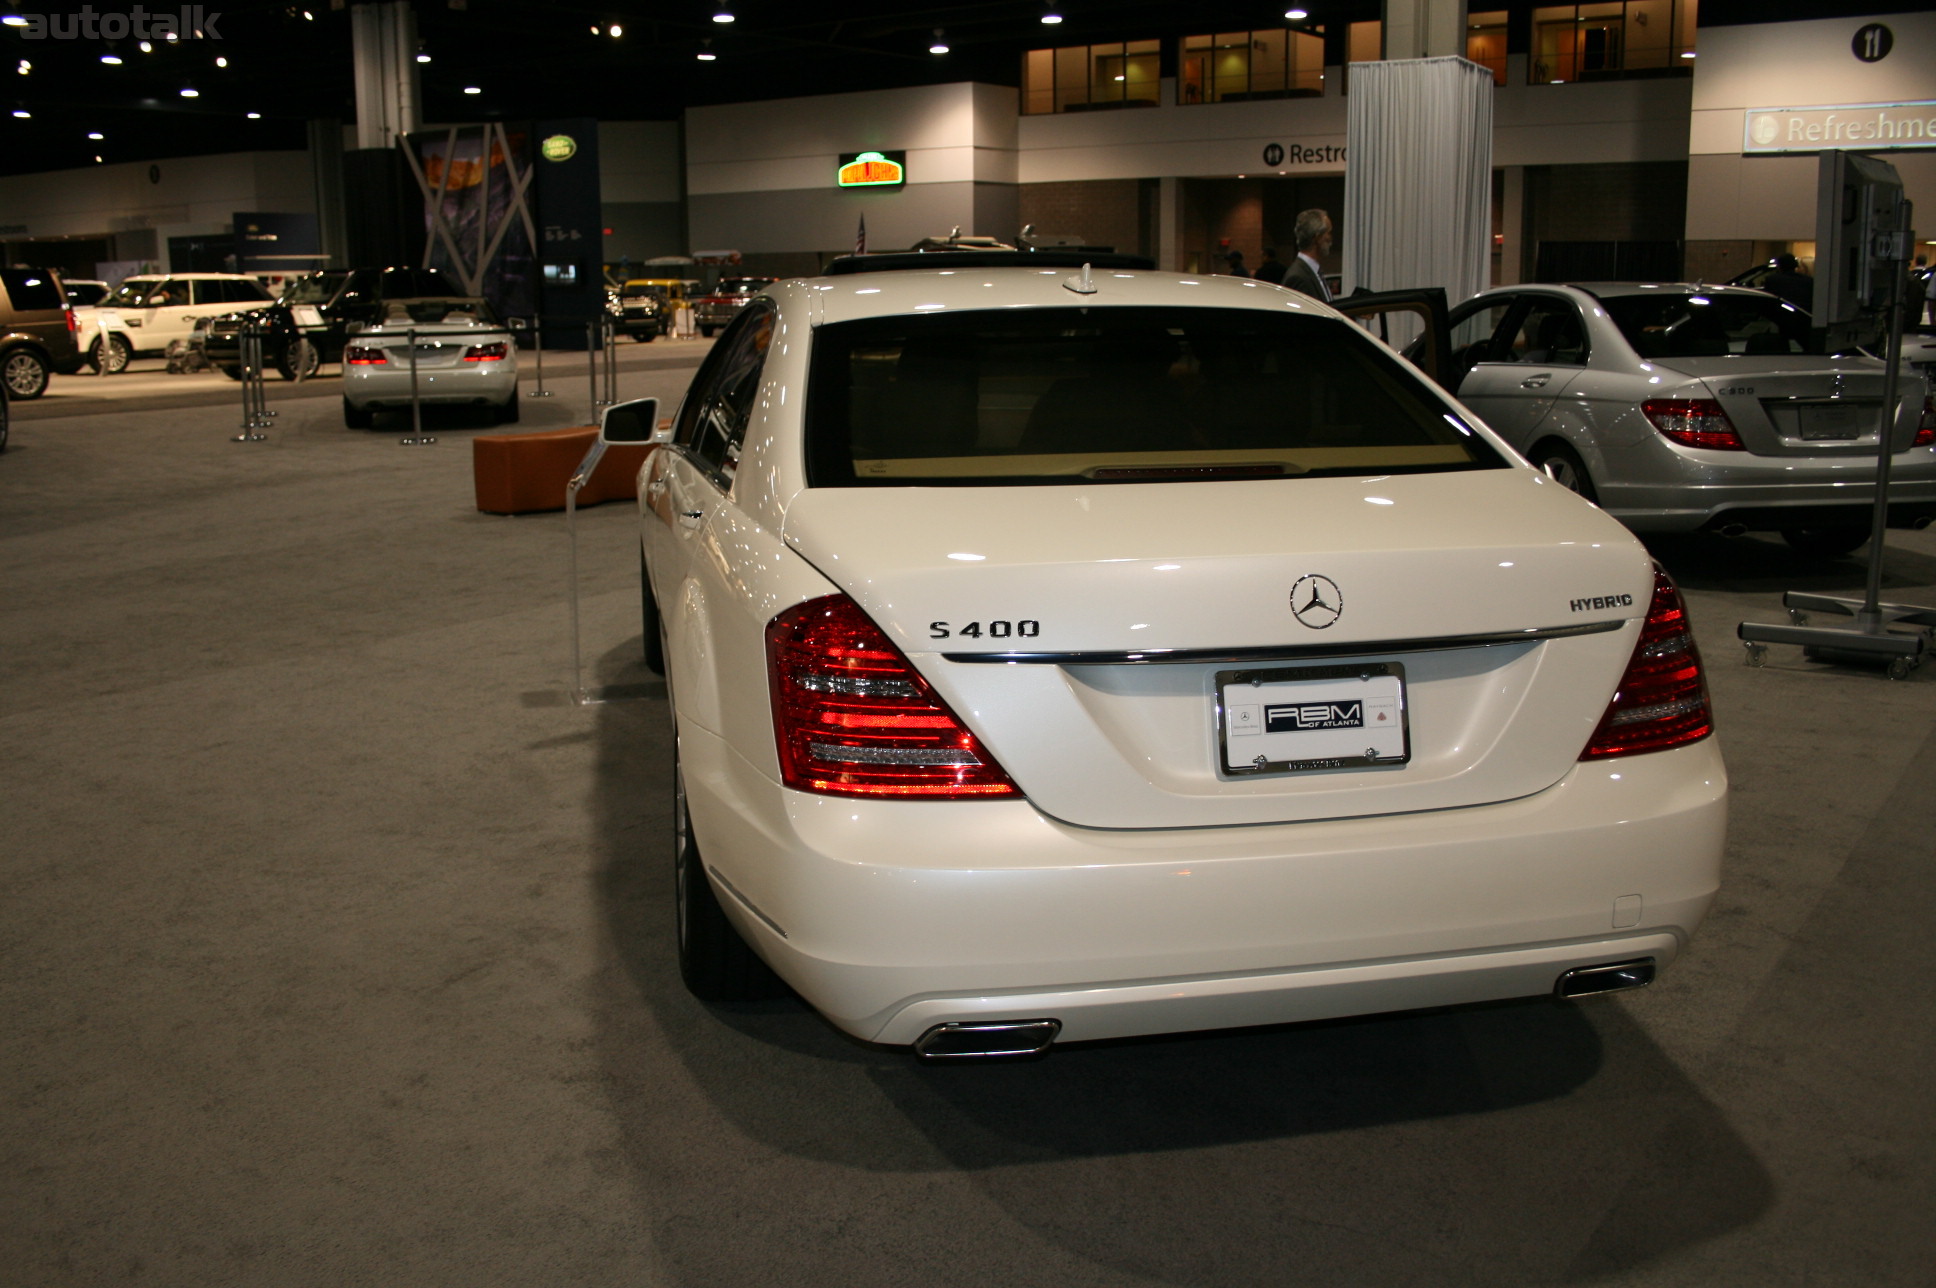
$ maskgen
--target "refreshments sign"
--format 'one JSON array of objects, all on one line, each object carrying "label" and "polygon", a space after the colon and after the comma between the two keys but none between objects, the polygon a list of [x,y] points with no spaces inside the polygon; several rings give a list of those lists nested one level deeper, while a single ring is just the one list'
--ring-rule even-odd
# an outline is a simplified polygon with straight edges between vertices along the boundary
[{"label": "refreshments sign", "polygon": [[1893,103],[1812,107],[1783,107],[1748,109],[1744,115],[1743,153],[1812,152],[1839,149],[1875,150],[1936,147],[1936,100]]}]

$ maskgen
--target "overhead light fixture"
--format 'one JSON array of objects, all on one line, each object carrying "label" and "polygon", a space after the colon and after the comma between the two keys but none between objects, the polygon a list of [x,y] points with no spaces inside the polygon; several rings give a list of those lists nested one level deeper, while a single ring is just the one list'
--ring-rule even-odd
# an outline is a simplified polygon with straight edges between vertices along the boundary
[{"label": "overhead light fixture", "polygon": [[1683,51],[1680,55],[1681,58],[1686,59],[1694,59],[1698,56],[1695,51],[1690,50],[1688,51]]},{"label": "overhead light fixture", "polygon": [[1063,17],[1052,9],[1043,14],[1040,20],[1042,24],[1049,25],[1054,25],[1062,23]]},{"label": "overhead light fixture", "polygon": [[607,29],[607,35],[611,38],[616,39],[622,37],[623,33],[623,27],[617,23],[611,23]]},{"label": "overhead light fixture", "polygon": [[19,119],[31,119],[31,112],[25,109],[15,109],[12,113],[13,117]]},{"label": "overhead light fixture", "polygon": [[1293,22],[1306,20],[1309,16],[1308,10],[1298,7],[1294,7],[1286,11],[1285,18]]},{"label": "overhead light fixture", "polygon": [[102,163],[103,159],[101,155],[95,154],[93,159],[97,163]]},{"label": "overhead light fixture", "polygon": [[261,113],[253,111],[246,113],[246,119],[255,120],[261,119]]},{"label": "overhead light fixture", "polygon": [[710,48],[710,39],[702,41],[702,49],[696,55],[697,61],[717,61],[717,55]]},{"label": "overhead light fixture", "polygon": [[117,55],[113,54],[104,54],[100,56],[100,62],[107,65],[118,66],[123,64],[123,59]]},{"label": "overhead light fixture", "polygon": [[30,61],[24,58],[19,61],[17,69],[18,74],[23,75],[29,75],[32,69],[32,65]]},{"label": "overhead light fixture", "polygon": [[145,54],[153,52],[153,46],[151,42],[144,40],[139,43],[139,50]]},{"label": "overhead light fixture", "polygon": [[179,92],[181,97],[188,98],[195,98],[199,97],[199,91],[192,87],[184,87]]},{"label": "overhead light fixture", "polygon": [[601,34],[600,28],[596,24],[592,24],[589,29],[591,34],[597,36]]},{"label": "overhead light fixture", "polygon": [[721,5],[712,16],[712,21],[721,24],[730,24],[736,21],[736,17],[727,6]]},{"label": "overhead light fixture", "polygon": [[951,50],[945,40],[942,28],[936,28],[934,32],[934,40],[929,48],[929,52],[936,55],[945,54]]},{"label": "overhead light fixture", "polygon": [[98,141],[104,140],[104,134],[100,132],[96,131],[87,133],[87,138],[91,140]]},{"label": "overhead light fixture", "polygon": [[415,56],[415,61],[420,64],[429,64],[432,60],[431,56],[426,53],[420,53]]},{"label": "overhead light fixture", "polygon": [[31,25],[26,17],[19,15],[10,14],[0,17],[0,25],[21,28]]},{"label": "overhead light fixture", "polygon": [[465,86],[462,91],[465,95],[480,95],[482,92],[481,87],[473,86]]},{"label": "overhead light fixture", "polygon": [[219,68],[226,68],[229,62],[225,56],[218,56],[215,60],[215,65]]},{"label": "overhead light fixture", "polygon": [[312,11],[308,10],[303,10],[302,13],[303,18],[307,21],[314,21],[314,16]]}]

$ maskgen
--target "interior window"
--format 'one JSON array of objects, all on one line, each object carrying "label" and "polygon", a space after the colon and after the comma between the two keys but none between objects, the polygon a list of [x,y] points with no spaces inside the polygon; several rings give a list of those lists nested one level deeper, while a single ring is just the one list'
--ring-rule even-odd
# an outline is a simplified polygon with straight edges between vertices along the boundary
[{"label": "interior window", "polygon": [[1535,297],[1507,336],[1502,360],[1506,361],[1550,365],[1582,365],[1586,356],[1585,332],[1577,310],[1570,301]]},{"label": "interior window", "polygon": [[756,300],[727,328],[706,361],[688,397],[674,440],[687,447],[722,486],[731,487],[745,433],[754,408],[764,363],[772,338],[775,314],[771,305]]},{"label": "interior window", "polygon": [[1484,468],[1502,463],[1424,384],[1348,323],[1261,310],[1116,307],[974,311],[886,317],[822,326],[815,334],[807,403],[809,480],[813,486],[1029,484],[1203,481]]}]

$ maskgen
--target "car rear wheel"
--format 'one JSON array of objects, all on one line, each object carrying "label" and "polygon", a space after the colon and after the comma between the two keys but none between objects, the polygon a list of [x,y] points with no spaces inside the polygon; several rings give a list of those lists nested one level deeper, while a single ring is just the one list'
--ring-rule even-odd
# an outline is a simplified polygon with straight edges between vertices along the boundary
[{"label": "car rear wheel", "polygon": [[519,422],[521,414],[519,395],[515,387],[507,402],[494,409],[496,424],[515,424]]},{"label": "car rear wheel", "polygon": [[1812,558],[1834,558],[1849,554],[1867,542],[1871,535],[1871,527],[1850,525],[1815,528],[1788,528],[1780,530],[1782,537],[1797,554]]},{"label": "car rear wheel", "polygon": [[[118,374],[125,371],[132,356],[127,341],[119,336],[109,336],[106,342],[106,374]],[[98,337],[91,347],[88,360],[90,366],[98,373],[103,369],[103,341]]]},{"label": "car rear wheel", "polygon": [[374,427],[374,410],[366,408],[358,408],[345,397],[343,401],[343,416],[346,427],[354,429],[369,429]]},{"label": "car rear wheel", "polygon": [[315,375],[321,364],[320,353],[316,346],[306,340],[299,339],[292,342],[276,361],[276,369],[285,381],[305,380]]},{"label": "car rear wheel", "polygon": [[4,380],[8,393],[13,399],[24,401],[40,398],[50,382],[50,368],[46,360],[36,351],[22,348],[10,351],[0,363],[0,380]]},{"label": "car rear wheel", "polygon": [[647,330],[643,331],[635,331],[631,332],[632,338],[637,342],[647,343],[651,342],[657,338],[657,334],[656,330]]},{"label": "car rear wheel", "polygon": [[708,1002],[749,1001],[771,996],[780,990],[779,980],[739,935],[727,919],[712,888],[691,825],[674,732],[674,861],[677,952],[682,981],[693,995]]},{"label": "car rear wheel", "polygon": [[1541,446],[1533,456],[1533,463],[1557,482],[1591,502],[1597,502],[1597,492],[1582,460],[1570,447],[1560,443],[1549,443]]}]

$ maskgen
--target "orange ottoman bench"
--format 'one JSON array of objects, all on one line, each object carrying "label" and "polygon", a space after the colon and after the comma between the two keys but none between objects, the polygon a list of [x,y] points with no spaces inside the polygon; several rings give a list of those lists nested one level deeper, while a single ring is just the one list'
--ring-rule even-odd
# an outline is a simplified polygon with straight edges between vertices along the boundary
[{"label": "orange ottoman bench", "polygon": [[[476,508],[491,514],[521,514],[565,509],[567,482],[598,436],[596,427],[586,426],[539,432],[480,436],[472,440]],[[582,506],[609,500],[636,498],[636,475],[651,445],[610,445],[591,477],[578,494],[577,503]]]}]

